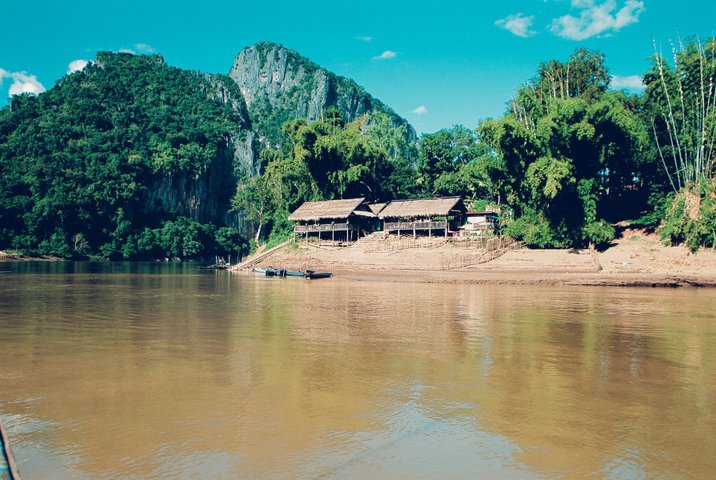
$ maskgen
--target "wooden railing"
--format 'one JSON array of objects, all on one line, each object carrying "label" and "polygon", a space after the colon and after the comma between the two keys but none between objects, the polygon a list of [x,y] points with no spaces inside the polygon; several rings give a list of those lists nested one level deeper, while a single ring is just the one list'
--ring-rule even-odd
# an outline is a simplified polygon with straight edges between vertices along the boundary
[{"label": "wooden railing", "polygon": [[298,225],[294,226],[294,233],[313,233],[320,232],[343,231],[354,231],[358,228],[348,223],[333,223],[331,224],[320,224]]},{"label": "wooden railing", "polygon": [[384,227],[384,231],[390,232],[400,230],[404,231],[413,230],[436,230],[449,228],[447,220],[441,221],[426,221],[404,222],[385,222]]}]

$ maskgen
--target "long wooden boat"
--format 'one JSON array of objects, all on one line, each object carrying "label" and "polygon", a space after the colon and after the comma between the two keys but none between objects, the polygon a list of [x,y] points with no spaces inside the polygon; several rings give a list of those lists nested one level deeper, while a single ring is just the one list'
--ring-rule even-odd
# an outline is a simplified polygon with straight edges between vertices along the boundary
[{"label": "long wooden boat", "polygon": [[229,265],[223,264],[213,264],[211,265],[201,266],[197,267],[198,269],[205,270],[224,270],[228,269]]},{"label": "long wooden boat", "polygon": [[5,480],[20,480],[20,476],[17,467],[17,465],[11,451],[8,438],[5,430],[2,424],[2,420],[0,419],[0,466],[0,479]]},{"label": "long wooden boat", "polygon": [[267,268],[263,268],[257,267],[252,270],[256,273],[261,274],[268,276],[272,276],[285,277],[287,274],[287,270],[283,269]]},{"label": "long wooden boat", "polygon": [[312,279],[327,278],[332,276],[332,272],[315,272],[314,270],[298,271],[293,271],[285,269],[266,268],[256,267],[252,271],[260,275],[283,277],[303,277],[307,279]]},{"label": "long wooden boat", "polygon": [[307,279],[314,279],[327,278],[332,276],[332,272],[316,272],[312,270],[306,270],[304,274],[304,278]]}]

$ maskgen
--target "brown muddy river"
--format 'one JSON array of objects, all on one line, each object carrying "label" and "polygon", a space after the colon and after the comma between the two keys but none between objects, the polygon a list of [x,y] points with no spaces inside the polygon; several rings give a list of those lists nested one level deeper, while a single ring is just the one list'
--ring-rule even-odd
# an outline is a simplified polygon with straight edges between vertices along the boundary
[{"label": "brown muddy river", "polygon": [[338,278],[310,281],[196,270],[192,265],[0,263],[0,413],[9,433],[23,479],[294,478],[367,479],[714,478],[716,456],[716,290],[445,285],[385,283]]}]

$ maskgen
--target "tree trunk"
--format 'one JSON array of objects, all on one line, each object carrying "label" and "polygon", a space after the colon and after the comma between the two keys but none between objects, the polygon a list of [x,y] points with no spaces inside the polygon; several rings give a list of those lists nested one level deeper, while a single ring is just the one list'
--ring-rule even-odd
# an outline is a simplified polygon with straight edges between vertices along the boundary
[{"label": "tree trunk", "polygon": [[259,222],[259,225],[258,225],[255,237],[255,242],[258,247],[261,232],[263,224],[263,222]]}]

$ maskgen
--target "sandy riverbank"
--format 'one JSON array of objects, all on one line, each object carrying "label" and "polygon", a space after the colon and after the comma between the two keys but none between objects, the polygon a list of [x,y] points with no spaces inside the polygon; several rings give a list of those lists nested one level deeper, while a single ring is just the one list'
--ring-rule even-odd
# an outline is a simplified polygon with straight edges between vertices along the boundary
[{"label": "sandy riverbank", "polygon": [[30,256],[18,253],[12,252],[0,251],[0,262],[30,261],[60,261],[64,260],[58,257],[48,256]]},{"label": "sandy riverbank", "polygon": [[539,250],[520,248],[487,255],[483,249],[459,242],[408,248],[409,243],[385,245],[376,242],[341,248],[300,245],[288,247],[257,263],[257,266],[302,270],[309,268],[319,271],[331,271],[337,276],[361,280],[432,283],[465,283],[626,286],[716,286],[716,250],[704,250],[692,255],[685,247],[668,247],[661,244],[656,234],[641,230],[625,229],[609,248],[601,252],[585,250]]}]

